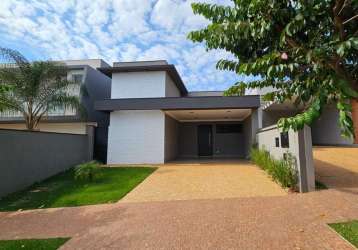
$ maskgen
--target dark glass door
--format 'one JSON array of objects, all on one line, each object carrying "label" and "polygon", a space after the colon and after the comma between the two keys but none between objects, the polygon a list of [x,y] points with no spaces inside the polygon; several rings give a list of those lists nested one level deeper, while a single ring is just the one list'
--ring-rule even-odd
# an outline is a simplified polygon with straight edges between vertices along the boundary
[{"label": "dark glass door", "polygon": [[198,128],[198,155],[201,156],[212,156],[213,152],[213,148],[212,146],[213,142],[212,141],[213,137],[212,132],[212,125],[199,125]]}]

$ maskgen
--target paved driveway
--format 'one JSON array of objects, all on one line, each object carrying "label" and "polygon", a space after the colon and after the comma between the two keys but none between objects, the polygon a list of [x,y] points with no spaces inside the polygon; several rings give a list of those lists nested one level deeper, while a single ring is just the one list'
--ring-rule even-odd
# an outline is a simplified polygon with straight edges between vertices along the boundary
[{"label": "paved driveway", "polygon": [[166,164],[160,167],[151,175],[120,201],[123,202],[134,202],[157,201],[207,199],[216,199],[242,197],[271,196],[280,196],[287,195],[287,192],[269,178],[264,171],[246,161],[235,161],[229,162],[222,161],[210,163],[194,163],[196,162]]},{"label": "paved driveway", "polygon": [[358,147],[315,147],[314,152],[315,170],[317,179],[331,188],[338,189],[342,191],[352,192],[358,194]]}]

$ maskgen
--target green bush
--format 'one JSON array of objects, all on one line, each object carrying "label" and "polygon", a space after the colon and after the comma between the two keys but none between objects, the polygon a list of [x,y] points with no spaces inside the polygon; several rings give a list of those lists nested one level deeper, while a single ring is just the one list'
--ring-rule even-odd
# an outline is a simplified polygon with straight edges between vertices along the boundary
[{"label": "green bush", "polygon": [[282,187],[289,188],[293,190],[297,190],[297,172],[295,168],[293,163],[293,159],[291,155],[287,153],[287,159],[283,160],[278,160],[273,158],[268,151],[260,149],[253,147],[250,153],[250,159],[257,165],[268,173],[272,178],[275,182],[279,183]]},{"label": "green bush", "polygon": [[79,165],[75,167],[74,176],[75,180],[81,180],[92,181],[100,176],[100,172],[101,168],[98,162],[94,161],[92,161],[90,162],[84,163]]}]

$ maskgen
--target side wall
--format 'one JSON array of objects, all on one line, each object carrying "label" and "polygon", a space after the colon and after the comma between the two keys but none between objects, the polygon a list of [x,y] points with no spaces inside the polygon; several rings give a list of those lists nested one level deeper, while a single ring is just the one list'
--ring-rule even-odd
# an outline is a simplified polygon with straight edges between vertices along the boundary
[{"label": "side wall", "polygon": [[[38,130],[45,132],[63,133],[80,134],[86,134],[86,126],[87,124],[83,122],[64,123],[60,123],[50,122],[52,123],[41,122],[38,126]],[[22,130],[26,130],[26,127],[24,123],[2,123],[4,124],[0,124],[0,129],[5,129]]]},{"label": "side wall", "polygon": [[314,122],[311,127],[312,131],[312,141],[313,145],[351,145],[354,141],[345,138],[340,135],[340,129],[338,124],[339,114],[337,108],[332,105],[325,108],[322,113],[319,119]]},{"label": "side wall", "polygon": [[289,111],[281,110],[276,110],[272,111],[262,111],[262,127],[266,127],[274,125],[276,125],[279,119],[281,118],[293,116],[297,113],[296,112],[288,110]]},{"label": "side wall", "polygon": [[213,126],[213,157],[236,157],[243,158],[245,154],[246,143],[244,134],[245,132],[243,129],[243,133],[232,133],[224,134],[216,133],[216,124],[224,124],[237,123],[242,124],[242,122],[185,122],[180,124],[179,128],[179,156],[183,158],[194,158],[198,157],[198,133],[197,135],[198,126],[204,124],[208,124]]},{"label": "side wall", "polygon": [[144,111],[139,110],[135,111],[116,111],[111,113],[108,141],[108,149],[107,164],[142,164],[147,163],[149,164],[164,163],[164,144],[165,122],[165,115],[162,111],[158,110]]},{"label": "side wall", "polygon": [[1,161],[0,168],[0,197],[5,195],[25,188],[35,183],[43,180],[58,173],[62,172],[80,163],[90,160],[90,156],[89,152],[93,150],[88,135],[63,134],[40,132],[34,132],[11,130],[4,130],[0,129],[0,157]]},{"label": "side wall", "polygon": [[166,80],[165,85],[166,83],[165,90],[165,96],[168,97],[179,97],[181,96],[180,92],[173,81],[172,80],[168,74],[166,74]]},{"label": "side wall", "polygon": [[197,126],[193,123],[180,123],[179,138],[179,156],[183,158],[193,158],[198,157],[198,145],[197,130]]},{"label": "side wall", "polygon": [[249,157],[251,147],[256,143],[257,143],[256,138],[256,134],[261,125],[260,122],[260,112],[258,109],[252,111],[252,114],[243,121],[243,125],[244,139],[245,143],[244,154],[245,158]]},{"label": "side wall", "polygon": [[168,161],[173,160],[178,157],[179,151],[179,123],[174,119],[167,115],[165,117],[165,161]]},{"label": "side wall", "polygon": [[[280,132],[276,125],[267,127],[260,130],[257,134],[257,140],[259,148],[269,151],[274,158],[279,160],[284,158],[284,154],[289,153],[293,156],[295,160],[295,164],[299,175],[299,187],[301,192],[306,192],[315,190],[315,175],[314,170],[312,148],[311,131],[310,127],[306,126],[301,130],[296,132],[292,130],[288,131],[289,141],[289,148],[282,148],[280,134]],[[279,141],[279,146],[276,146],[276,137]]]},{"label": "side wall", "polygon": [[85,84],[88,94],[82,97],[82,102],[85,106],[87,110],[87,121],[96,122],[97,126],[95,132],[94,158],[99,161],[106,162],[107,151],[108,129],[110,116],[111,115],[107,112],[94,111],[94,102],[110,98],[111,92],[111,79],[105,75],[98,71],[90,67],[86,67],[86,73]]}]

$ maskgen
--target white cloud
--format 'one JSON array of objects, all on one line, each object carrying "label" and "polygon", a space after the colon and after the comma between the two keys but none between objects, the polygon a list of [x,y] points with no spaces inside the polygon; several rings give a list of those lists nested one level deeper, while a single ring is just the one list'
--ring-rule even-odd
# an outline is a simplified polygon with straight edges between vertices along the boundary
[{"label": "white cloud", "polygon": [[[231,73],[218,71],[214,68],[217,60],[229,56],[225,51],[213,51],[207,52],[202,44],[194,44],[186,38],[188,32],[205,26],[207,22],[203,17],[193,15],[190,4],[195,0],[52,0],[45,1],[39,0],[2,0],[0,6],[0,46],[4,46],[12,43],[14,48],[32,48],[33,51],[21,50],[25,55],[36,56],[31,59],[67,59],[102,58],[111,62],[115,61],[152,60],[160,59],[168,61],[176,66],[188,88],[192,90],[219,89],[227,88],[237,77]],[[206,0],[206,2],[225,4],[233,3],[229,0]]]}]

